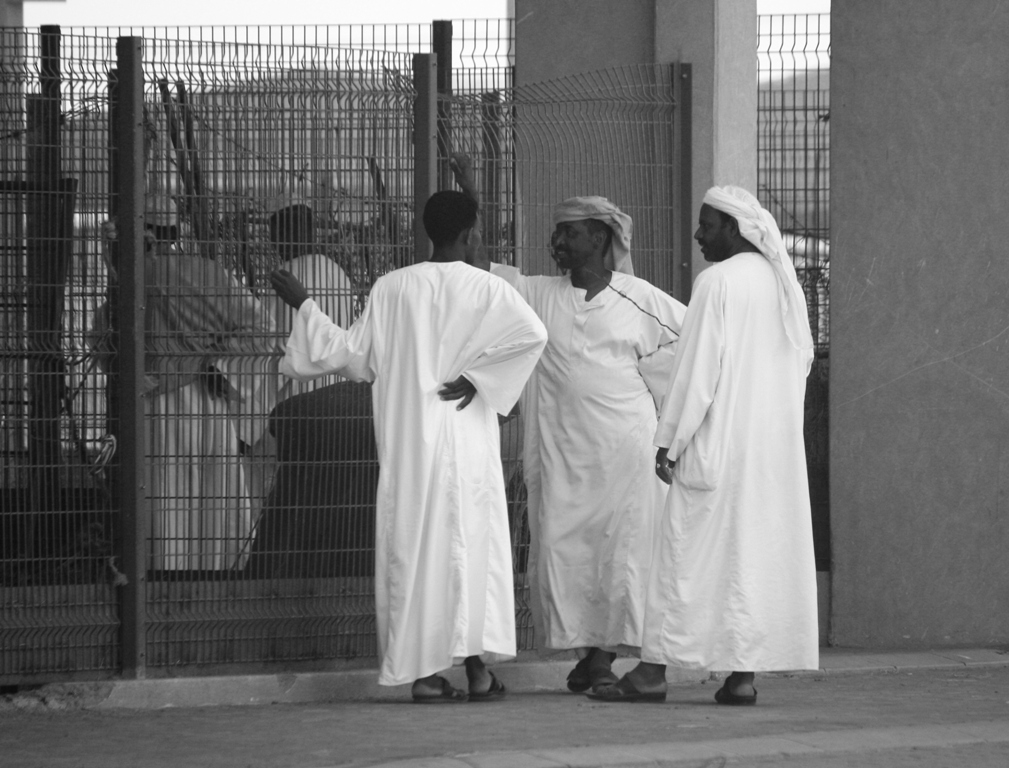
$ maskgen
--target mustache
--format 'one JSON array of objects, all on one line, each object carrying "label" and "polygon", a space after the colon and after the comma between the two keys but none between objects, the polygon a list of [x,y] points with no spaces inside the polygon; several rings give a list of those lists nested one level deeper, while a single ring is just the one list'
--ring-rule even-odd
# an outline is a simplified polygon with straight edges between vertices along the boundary
[{"label": "mustache", "polygon": [[562,266],[561,261],[570,254],[566,249],[561,249],[552,243],[550,244],[550,255],[561,275],[566,276],[570,270]]}]

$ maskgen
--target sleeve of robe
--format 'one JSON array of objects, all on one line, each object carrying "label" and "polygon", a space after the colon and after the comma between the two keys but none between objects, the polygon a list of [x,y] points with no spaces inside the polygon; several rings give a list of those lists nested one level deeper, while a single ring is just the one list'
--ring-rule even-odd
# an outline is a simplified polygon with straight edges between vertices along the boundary
[{"label": "sleeve of robe", "polygon": [[677,343],[687,307],[658,289],[654,289],[651,303],[645,308],[659,319],[653,326],[657,332],[654,338],[650,339],[652,352],[639,358],[638,369],[655,402],[657,410],[661,411],[663,402],[670,383],[677,352]]},{"label": "sleeve of robe", "polygon": [[504,280],[521,295],[524,299],[528,299],[528,278],[522,274],[519,268],[508,265],[492,262],[489,269],[490,273]]},{"label": "sleeve of robe", "polygon": [[343,329],[329,318],[312,299],[308,299],[300,307],[295,316],[280,369],[283,374],[299,381],[307,381],[328,374],[337,373],[351,380],[369,382],[374,381],[375,373],[371,360],[372,346],[371,299],[367,304],[363,313],[348,329]]},{"label": "sleeve of robe", "polygon": [[[546,344],[547,331],[537,315],[516,290],[504,281],[491,281],[486,313],[468,340],[467,347],[476,358],[460,373],[474,384],[479,395],[499,414],[507,415],[516,403]],[[470,359],[472,355],[464,354],[462,359]]]},{"label": "sleeve of robe", "polygon": [[685,315],[672,375],[661,413],[654,442],[655,447],[667,448],[670,460],[676,460],[697,433],[713,401],[721,373],[721,363],[725,337],[724,314],[725,285],[721,274],[714,270],[706,270],[700,274],[693,288],[691,300]]}]

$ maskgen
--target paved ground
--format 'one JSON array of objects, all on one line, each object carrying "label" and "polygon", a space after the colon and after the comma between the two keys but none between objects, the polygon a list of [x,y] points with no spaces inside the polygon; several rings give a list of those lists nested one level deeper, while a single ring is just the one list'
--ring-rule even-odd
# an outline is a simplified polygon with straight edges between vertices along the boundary
[{"label": "paved ground", "polygon": [[[685,676],[671,687],[667,704],[606,705],[556,690],[569,663],[502,665],[497,670],[514,689],[503,703],[430,707],[409,704],[407,689],[373,691],[360,675],[285,676],[279,688],[276,677],[204,680],[184,695],[176,682],[144,681],[122,687],[56,686],[0,697],[0,764],[6,768],[114,768],[138,766],[204,768],[325,768],[329,766],[396,766],[400,768],[538,768],[606,766],[887,766],[894,768],[933,766],[1009,767],[1009,652],[977,649],[916,654],[855,654],[832,651],[824,653],[822,672],[758,677],[759,705],[745,708],[716,707],[711,698],[719,682]],[[299,703],[206,706],[214,701],[234,701],[244,693],[247,701],[263,701],[262,686],[265,681],[286,693],[272,699],[300,699]]]}]

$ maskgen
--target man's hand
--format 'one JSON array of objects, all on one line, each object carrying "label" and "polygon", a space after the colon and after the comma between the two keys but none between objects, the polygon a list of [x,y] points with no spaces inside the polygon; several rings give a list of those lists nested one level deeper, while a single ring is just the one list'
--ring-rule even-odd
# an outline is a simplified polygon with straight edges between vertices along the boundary
[{"label": "man's hand", "polygon": [[462,410],[468,406],[475,396],[476,392],[475,386],[467,379],[463,376],[459,376],[456,380],[444,384],[443,389],[439,390],[438,394],[442,400],[463,400],[455,409]]},{"label": "man's hand", "polygon": [[468,196],[479,203],[479,197],[473,174],[473,168],[471,159],[468,154],[461,152],[456,152],[451,154],[449,161],[449,166],[452,171],[457,184],[467,196]]},{"label": "man's hand", "polygon": [[668,448],[658,448],[656,455],[656,474],[662,482],[668,485],[672,483],[672,472],[675,462],[668,462]]},{"label": "man's hand", "polygon": [[276,269],[270,275],[270,282],[278,296],[287,304],[297,310],[309,297],[308,292],[298,279],[289,271],[282,269]]}]

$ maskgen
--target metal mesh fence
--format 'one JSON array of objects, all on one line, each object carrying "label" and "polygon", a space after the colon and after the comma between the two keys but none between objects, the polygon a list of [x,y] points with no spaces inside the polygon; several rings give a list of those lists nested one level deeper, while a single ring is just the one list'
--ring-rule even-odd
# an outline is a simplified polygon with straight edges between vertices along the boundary
[{"label": "metal mesh fence", "polygon": [[816,15],[771,15],[759,17],[758,40],[758,197],[778,221],[805,292],[815,347],[815,360],[807,382],[805,428],[807,458],[813,514],[814,540],[818,570],[830,570],[828,471],[829,275],[829,100],[830,14]]},{"label": "metal mesh fence", "polygon": [[[152,423],[151,467],[164,473],[152,480],[152,578],[148,594],[148,665],[161,666],[374,656],[372,565],[374,482],[377,473],[368,387],[331,378],[300,387],[282,380],[277,370],[277,342],[287,335],[293,313],[262,289],[262,276],[278,265],[295,272],[334,318],[350,323],[375,277],[408,262],[412,247],[412,112],[411,57],[405,53],[329,47],[312,40],[271,45],[147,39],[146,61],[160,96],[158,136],[168,136],[151,167],[182,206],[178,249],[203,263],[195,293],[219,315],[209,345],[187,350],[196,377],[150,399],[162,417]],[[176,319],[165,322],[167,346],[176,335]],[[165,294],[166,314],[179,303]]]},{"label": "metal mesh fence", "polygon": [[817,15],[772,15],[759,17],[758,56],[758,183],[760,200],[772,212],[779,223],[807,294],[817,349],[825,350],[829,341],[827,284],[829,275],[829,60],[830,14]]},{"label": "metal mesh fence", "polygon": [[[333,659],[370,664],[375,654],[373,593],[374,501],[377,467],[368,387],[335,378],[303,385],[281,379],[277,367],[291,312],[277,303],[264,278],[277,265],[291,269],[336,320],[351,322],[376,277],[413,259],[412,53],[431,50],[433,24],[323,27],[117,28],[5,30],[0,45],[0,149],[4,159],[0,191],[0,324],[4,353],[0,369],[2,537],[0,556],[0,681],[110,674],[122,667],[122,583],[143,580],[143,645],[149,669],[201,671],[264,663]],[[117,318],[118,271],[117,178],[126,169],[112,128],[117,100],[116,39],[128,35],[144,39],[143,166],[145,197],[143,428],[134,442],[124,438],[117,396],[123,345]],[[511,22],[456,21],[457,42],[451,47],[458,92],[510,83]],[[123,574],[120,458],[142,454],[146,572]]]},{"label": "metal mesh fence", "polygon": [[0,450],[2,454],[0,517],[0,612],[3,624],[0,674],[60,671],[88,674],[118,666],[118,601],[112,585],[118,572],[115,554],[115,513],[112,501],[108,460],[112,446],[105,421],[104,378],[86,340],[105,287],[105,274],[95,246],[99,211],[105,207],[107,186],[96,171],[105,164],[106,139],[88,128],[95,116],[96,75],[103,72],[110,41],[91,40],[85,44],[93,53],[71,65],[61,60],[58,37],[4,29],[0,57],[3,72],[0,111],[0,151],[3,155],[0,206],[0,331],[4,353],[0,376]]},{"label": "metal mesh fence", "polygon": [[[374,664],[373,561],[377,465],[368,386],[332,378],[300,386],[281,377],[277,366],[292,314],[274,298],[265,276],[281,264],[298,275],[333,318],[351,321],[376,277],[412,260],[414,183],[412,54],[448,45],[452,66],[439,98],[442,171],[447,151],[466,150],[476,161],[491,256],[535,273],[553,270],[548,254],[551,206],[572,194],[604,194],[635,218],[635,271],[666,290],[675,289],[671,262],[674,92],[669,67],[631,67],[518,89],[513,86],[512,21],[498,20],[435,25],[367,27],[88,29],[58,33],[12,32],[2,40],[0,233],[2,465],[0,681],[113,674],[131,653],[124,638],[136,630],[151,674],[256,668],[272,662]],[[118,185],[130,168],[115,128],[121,96],[115,38],[143,38],[142,157],[145,238],[143,304],[142,428],[129,432],[119,394],[131,343],[120,334],[121,256]],[[517,419],[501,429],[514,546],[520,648],[533,648],[525,575],[528,543]],[[143,572],[123,568],[126,520],[142,519]],[[133,510],[120,482],[127,457],[143,457],[141,509]],[[120,585],[139,585],[144,617],[131,628]]]},{"label": "metal mesh fence", "polygon": [[283,381],[278,373],[279,345],[291,315],[273,299],[264,277],[280,264],[297,273],[335,318],[350,323],[375,277],[410,260],[412,251],[412,94],[410,54],[326,46],[315,39],[273,44],[245,29],[243,42],[181,37],[149,29],[145,38],[144,149],[148,250],[145,260],[145,430],[140,444],[116,443],[115,385],[118,330],[111,294],[116,284],[115,154],[109,128],[116,87],[115,39],[99,34],[10,33],[4,40],[3,144],[4,170],[0,215],[2,241],[3,421],[2,676],[115,670],[118,666],[118,545],[115,452],[143,452],[150,527],[146,581],[148,664],[152,667],[373,656],[373,482],[376,470],[368,389],[332,378],[303,386]]}]

